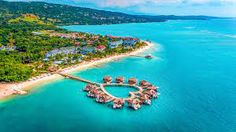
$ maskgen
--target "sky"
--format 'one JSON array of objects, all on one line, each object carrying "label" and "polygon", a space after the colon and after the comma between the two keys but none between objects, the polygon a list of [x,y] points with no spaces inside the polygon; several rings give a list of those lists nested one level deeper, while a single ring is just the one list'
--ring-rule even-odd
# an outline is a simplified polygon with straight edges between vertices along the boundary
[{"label": "sky", "polygon": [[8,0],[11,1],[41,1],[53,3],[66,4],[74,5],[79,6],[105,10],[122,12],[130,14],[161,15],[206,15],[211,16],[232,17],[236,17],[236,0]]}]

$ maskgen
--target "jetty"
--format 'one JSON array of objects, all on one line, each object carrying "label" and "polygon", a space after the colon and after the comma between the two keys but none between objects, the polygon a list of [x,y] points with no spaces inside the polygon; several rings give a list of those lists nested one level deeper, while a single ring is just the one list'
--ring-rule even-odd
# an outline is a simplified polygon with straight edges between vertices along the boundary
[{"label": "jetty", "polygon": [[75,80],[81,81],[81,82],[93,84],[100,85],[99,83],[93,82],[89,80],[78,77],[77,77],[67,74],[59,72],[57,74],[61,75],[61,76]]}]

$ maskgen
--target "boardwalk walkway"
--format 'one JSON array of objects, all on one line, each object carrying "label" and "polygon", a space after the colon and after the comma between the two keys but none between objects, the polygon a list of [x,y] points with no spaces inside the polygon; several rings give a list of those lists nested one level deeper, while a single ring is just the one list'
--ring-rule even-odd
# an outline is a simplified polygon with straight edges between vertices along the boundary
[{"label": "boardwalk walkway", "polygon": [[133,87],[139,90],[135,92],[129,92],[130,96],[126,98],[121,98],[123,99],[127,101],[127,100],[132,99],[136,97],[136,94],[142,93],[143,89],[142,88],[135,85],[123,84],[112,83],[110,84],[105,84],[101,85],[101,90],[106,94],[114,99],[122,99],[118,97],[116,97],[112,95],[108,92],[106,91],[104,87],[107,86],[122,86],[129,87]]},{"label": "boardwalk walkway", "polygon": [[74,79],[72,80],[77,80],[82,82],[87,83],[95,84],[100,86],[100,84],[95,82],[93,82],[89,80],[84,79],[79,77],[77,77],[67,74],[59,72],[56,74],[58,74],[67,78]]}]

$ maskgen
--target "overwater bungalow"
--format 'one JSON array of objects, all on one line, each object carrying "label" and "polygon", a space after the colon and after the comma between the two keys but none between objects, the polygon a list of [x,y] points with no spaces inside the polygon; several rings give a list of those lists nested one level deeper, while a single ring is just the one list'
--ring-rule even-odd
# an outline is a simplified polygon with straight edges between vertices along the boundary
[{"label": "overwater bungalow", "polygon": [[134,108],[132,109],[136,110],[140,108],[141,108],[141,101],[138,99],[129,99],[128,102],[129,107]]},{"label": "overwater bungalow", "polygon": [[145,90],[143,93],[148,95],[152,98],[157,98],[158,95],[156,91],[154,90]]},{"label": "overwater bungalow", "polygon": [[150,85],[150,83],[146,82],[148,81],[143,80],[139,82],[139,85],[143,87]]},{"label": "overwater bungalow", "polygon": [[106,83],[111,83],[112,81],[112,77],[108,76],[106,76],[103,78],[103,82]]},{"label": "overwater bungalow", "polygon": [[90,90],[87,94],[87,96],[94,98],[97,97],[98,94],[100,93],[98,89],[94,89]]},{"label": "overwater bungalow", "polygon": [[98,87],[94,85],[89,83],[89,84],[85,86],[84,91],[88,91],[87,92],[98,88]]},{"label": "overwater bungalow", "polygon": [[147,94],[141,94],[140,99],[144,104],[146,104],[150,105],[151,104],[151,100],[149,95]]},{"label": "overwater bungalow", "polygon": [[130,85],[135,85],[137,83],[137,79],[135,78],[130,78],[129,77],[128,82]]},{"label": "overwater bungalow", "polygon": [[124,77],[117,77],[116,79],[116,83],[124,83]]},{"label": "overwater bungalow", "polygon": [[115,99],[113,103],[113,107],[114,109],[118,109],[123,107],[125,102],[124,99]]},{"label": "overwater bungalow", "polygon": [[152,85],[150,85],[145,88],[148,90],[153,90],[157,91],[157,90],[159,87]]},{"label": "overwater bungalow", "polygon": [[104,93],[102,92],[98,94],[96,98],[96,101],[100,103],[107,103],[110,99],[110,97]]}]

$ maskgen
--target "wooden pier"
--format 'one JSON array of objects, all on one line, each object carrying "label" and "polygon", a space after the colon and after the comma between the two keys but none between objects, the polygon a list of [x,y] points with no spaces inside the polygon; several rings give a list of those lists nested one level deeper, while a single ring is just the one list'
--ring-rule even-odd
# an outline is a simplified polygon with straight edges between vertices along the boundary
[{"label": "wooden pier", "polygon": [[78,77],[77,77],[67,74],[59,72],[56,74],[58,74],[67,78],[74,79],[72,80],[77,80],[85,83],[89,83],[97,85],[101,86],[99,85],[101,84],[94,82],[93,82],[89,80]]}]

